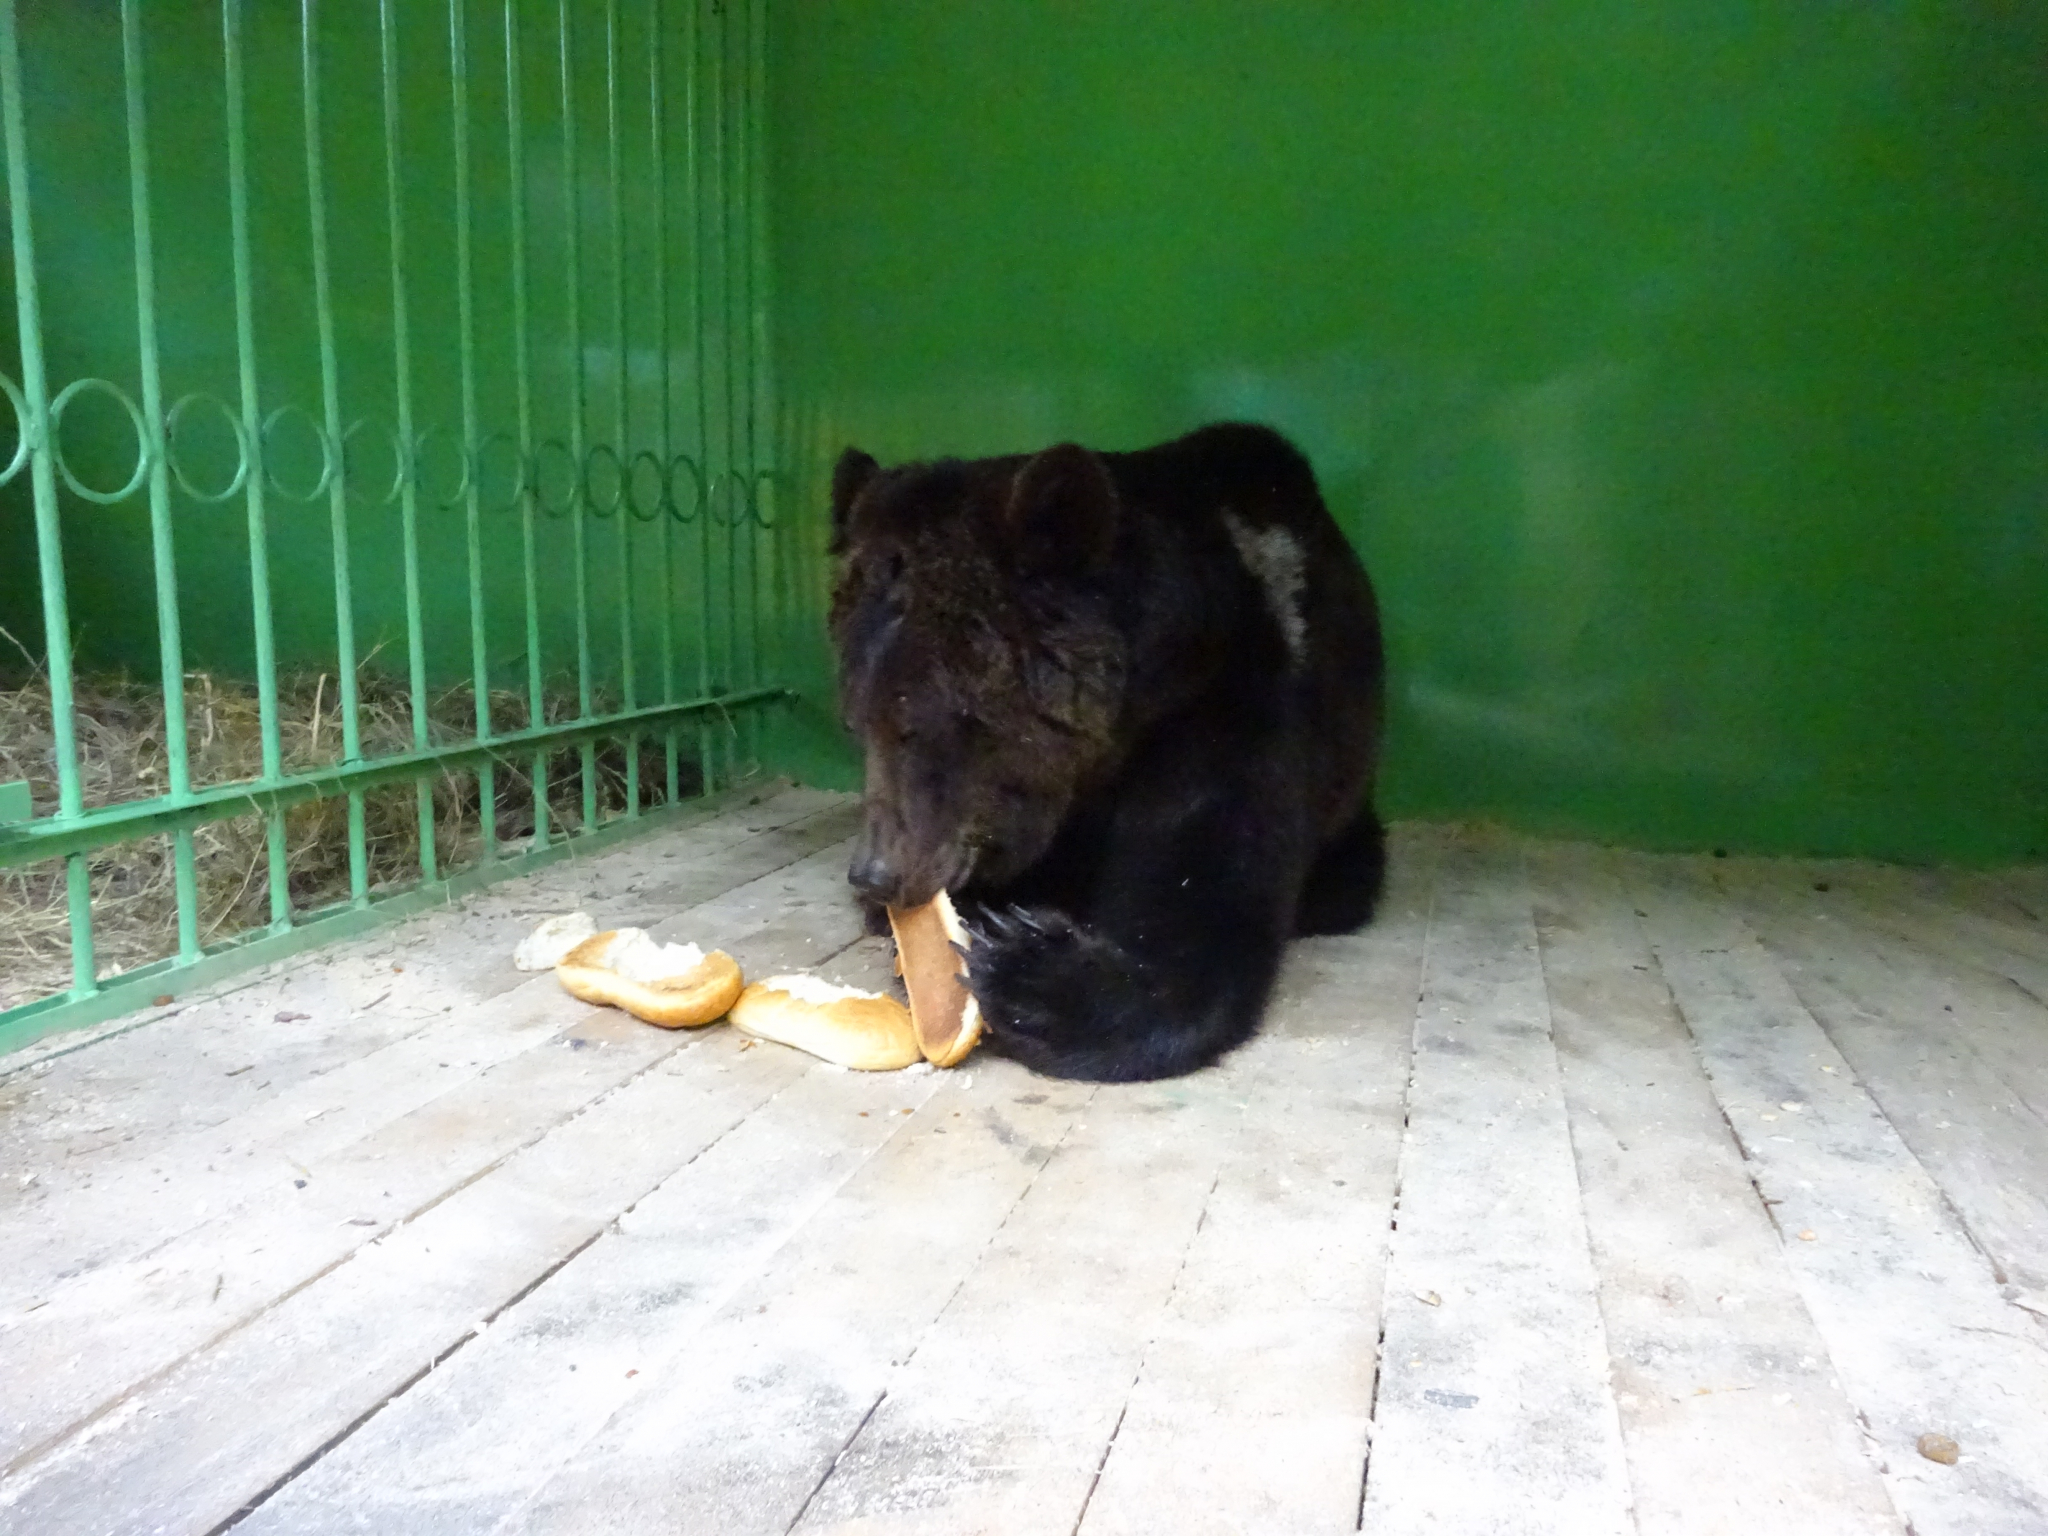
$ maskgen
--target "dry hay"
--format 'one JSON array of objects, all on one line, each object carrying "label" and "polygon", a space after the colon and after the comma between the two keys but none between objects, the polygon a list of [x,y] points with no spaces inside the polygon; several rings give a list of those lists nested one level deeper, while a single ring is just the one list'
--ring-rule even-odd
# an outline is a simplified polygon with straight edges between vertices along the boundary
[{"label": "dry hay", "polygon": [[[160,686],[117,675],[82,676],[74,685],[77,748],[84,803],[89,808],[158,796],[167,790],[166,720]],[[172,838],[159,833],[88,855],[96,958],[102,977],[172,954],[178,941]],[[0,869],[0,1010],[69,988],[72,971],[63,860]],[[268,845],[263,816],[252,813],[192,829],[200,942],[214,943],[270,920]],[[261,709],[254,685],[204,672],[188,673],[184,694],[191,782],[197,788],[258,779],[262,773]],[[286,861],[292,907],[300,913],[346,899],[350,890],[345,796],[303,802],[284,812]],[[38,816],[57,810],[58,790],[49,683],[39,674],[17,687],[0,686],[0,782],[28,780]],[[341,703],[334,673],[307,671],[281,676],[278,686],[279,753],[288,774],[335,763],[342,758]],[[363,793],[368,882],[372,892],[411,885],[420,878],[421,839],[414,783],[374,786]],[[476,861],[482,850],[479,791],[474,771],[459,771],[430,780],[436,851],[443,876]],[[402,681],[366,668],[358,673],[358,723],[363,755],[374,759],[414,748],[412,694]],[[496,765],[496,831],[501,844],[516,846],[533,834],[531,759]],[[579,830],[584,820],[579,748],[551,751],[547,768],[550,823],[556,833]],[[475,691],[457,684],[426,699],[427,740],[438,747],[475,739]],[[601,818],[626,807],[625,743],[608,740],[597,745],[597,802]],[[493,689],[489,701],[494,731],[524,730],[530,717],[525,692]],[[665,799],[664,757],[659,740],[641,745],[642,804]],[[544,691],[544,719],[552,725],[577,718],[574,685]],[[686,798],[698,791],[695,758],[686,746],[678,788]],[[598,713],[617,707],[614,700],[595,698]]]}]

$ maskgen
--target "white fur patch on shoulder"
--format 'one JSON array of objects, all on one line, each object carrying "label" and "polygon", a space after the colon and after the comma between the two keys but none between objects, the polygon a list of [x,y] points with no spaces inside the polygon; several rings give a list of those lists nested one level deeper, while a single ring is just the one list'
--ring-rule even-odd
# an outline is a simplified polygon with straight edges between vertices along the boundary
[{"label": "white fur patch on shoulder", "polygon": [[1248,571],[1262,587],[1293,662],[1299,665],[1305,653],[1307,637],[1303,600],[1305,557],[1300,544],[1288,530],[1276,526],[1256,531],[1235,514],[1225,513],[1222,519]]}]

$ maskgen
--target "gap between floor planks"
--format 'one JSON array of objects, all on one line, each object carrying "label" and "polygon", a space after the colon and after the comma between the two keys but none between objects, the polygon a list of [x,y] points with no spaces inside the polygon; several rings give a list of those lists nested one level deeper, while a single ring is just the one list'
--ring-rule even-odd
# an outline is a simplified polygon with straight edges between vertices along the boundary
[{"label": "gap between floor planks", "polygon": [[[523,1074],[537,1074],[544,1090],[574,1093],[573,1077],[604,1072],[609,1045],[628,1051],[652,1048],[643,1032],[626,1031],[615,1040],[595,1023],[606,1016],[577,1004],[545,976],[529,979],[503,996],[446,1016],[429,1027],[249,1109],[219,1128],[176,1136],[139,1158],[123,1158],[105,1171],[95,1188],[8,1222],[10,1262],[4,1285],[13,1325],[31,1332],[53,1321],[44,1311],[77,1309],[116,1261],[151,1270],[162,1244],[202,1228],[225,1230],[248,1200],[319,1207],[328,1189],[311,1177],[311,1164],[412,1118],[422,1124]],[[775,847],[751,864],[727,865],[727,885],[741,884],[764,863],[772,869],[832,841],[845,827],[830,821]],[[580,1023],[598,1029],[583,1042],[601,1047],[562,1073],[537,1049]],[[360,1208],[334,1214],[344,1221],[375,1214]],[[165,1200],[166,1188],[195,1199]]]},{"label": "gap between floor planks", "polygon": [[[785,1075],[810,1063],[745,1051],[729,1030],[682,1037],[630,1026],[662,1046],[610,1093],[431,1205],[428,1210],[160,1374],[82,1434],[73,1436],[0,1489],[0,1504],[37,1530],[205,1529],[262,1491],[345,1427],[584,1245],[663,1177],[744,1118]],[[734,943],[737,956],[757,969],[815,965],[859,936],[850,904],[825,900],[843,878],[843,851],[802,862],[779,882],[735,902],[757,908],[755,941]],[[102,1485],[121,1489],[123,1523],[77,1522]],[[308,1358],[329,1362],[329,1370],[310,1380],[299,1364]]]},{"label": "gap between floor planks", "polygon": [[[1919,1162],[1732,904],[1702,880],[1697,862],[1622,855],[1616,861],[1644,918],[1646,931],[1699,1050],[1703,1066],[1781,1233],[1786,1257],[1844,1389],[1873,1438],[1873,1451],[1895,1503],[1920,1536],[2035,1536],[2048,1526],[2048,1379],[2040,1339],[2021,1312],[2004,1301],[1991,1267],[1928,1169]],[[1945,1468],[1919,1457],[1914,1444],[1927,1432],[1947,1434],[1970,1447],[1961,1464]]]},{"label": "gap between floor planks", "polygon": [[1672,1536],[1784,1531],[1806,1536],[1862,1536],[1903,1530],[1784,1258],[1779,1235],[1757,1192],[1627,894],[1604,855],[1583,847],[1538,846],[1531,853],[1545,976],[1638,1526]]},{"label": "gap between floor planks", "polygon": [[[0,1058],[0,1154],[18,1177],[0,1182],[0,1222],[44,1204],[68,1213],[92,1206],[72,1198],[110,1170],[156,1157],[180,1136],[228,1135],[233,1120],[335,1069],[447,1021],[441,1015],[497,998],[526,979],[505,963],[511,948],[538,916],[583,905],[616,922],[642,921],[652,902],[667,903],[660,916],[720,893],[725,886],[703,880],[734,864],[738,844],[769,852],[799,824],[844,807],[844,797],[784,788],[735,813],[562,862],[295,961],[127,1029],[119,1044]],[[639,889],[651,871],[686,856],[690,869],[643,896]],[[755,861],[753,874],[775,867]]]},{"label": "gap between floor planks", "polygon": [[[124,1254],[139,1254],[229,1208],[253,1191],[276,1191],[305,1174],[303,1165],[450,1093],[549,1040],[563,1024],[595,1015],[562,994],[550,976],[523,977],[510,969],[508,947],[499,949],[495,963],[513,983],[496,994],[437,1015],[393,1040],[368,1042],[358,1052],[339,1047],[323,1070],[248,1105],[217,1124],[101,1151],[93,1184],[6,1216],[11,1261],[0,1285],[0,1317],[47,1297],[47,1290]],[[852,825],[845,811],[828,811],[712,852],[705,861],[698,901],[669,921],[688,923],[688,912],[839,841]],[[239,1013],[240,1045],[230,1060],[260,1061],[267,1019],[244,1003]],[[166,1201],[165,1187],[197,1199]]]},{"label": "gap between floor planks", "polygon": [[[53,1301],[13,1327],[0,1377],[10,1410],[0,1428],[19,1460],[120,1399],[125,1387],[175,1363],[183,1352],[227,1335],[271,1303],[483,1175],[583,1106],[694,1039],[651,1029],[568,1000],[548,976],[519,987],[532,1016],[523,1037],[515,1027],[499,1045],[500,1061],[419,1095],[409,1059],[357,1085],[350,1102],[377,1113],[366,1124],[273,1152],[304,1179],[188,1227],[141,1256],[56,1286]],[[844,851],[831,846],[788,869],[746,882],[674,919],[757,964],[809,963],[821,952],[815,942],[788,943],[790,926],[814,912],[846,943],[859,931],[837,897]],[[484,1006],[472,1030],[481,1037],[526,1017],[508,1001]],[[535,1051],[550,1040],[563,1051]]]},{"label": "gap between floor planks", "polygon": [[1907,942],[1865,922],[1859,905],[1836,900],[1837,881],[1819,895],[1799,870],[1761,869],[1722,882],[1809,1012],[1820,1022],[1912,1152],[1936,1179],[1975,1242],[1985,1250],[2008,1297],[2048,1317],[2048,1051],[2048,1011],[1999,975]]}]

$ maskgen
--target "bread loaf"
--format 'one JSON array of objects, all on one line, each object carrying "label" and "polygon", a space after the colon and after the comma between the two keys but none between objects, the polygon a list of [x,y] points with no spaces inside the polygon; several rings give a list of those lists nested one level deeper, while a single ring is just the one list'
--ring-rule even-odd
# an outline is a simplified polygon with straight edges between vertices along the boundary
[{"label": "bread loaf", "polygon": [[909,1012],[891,997],[836,985],[811,976],[784,974],[748,986],[730,1010],[731,1023],[749,1035],[790,1046],[839,1065],[861,1071],[895,1071],[923,1060]]},{"label": "bread loaf", "polygon": [[898,948],[898,967],[910,1000],[910,1014],[923,1056],[937,1067],[951,1067],[967,1056],[978,1042],[983,1028],[979,1004],[967,987],[965,950],[970,940],[948,895],[942,890],[931,902],[916,908],[890,908],[888,915]]},{"label": "bread loaf", "polygon": [[738,964],[722,950],[706,954],[695,945],[661,945],[639,928],[626,928],[597,933],[570,950],[554,968],[558,979],[571,994],[587,1002],[619,1007],[637,1018],[667,1028],[702,1026],[724,1017],[742,993],[743,980]]}]

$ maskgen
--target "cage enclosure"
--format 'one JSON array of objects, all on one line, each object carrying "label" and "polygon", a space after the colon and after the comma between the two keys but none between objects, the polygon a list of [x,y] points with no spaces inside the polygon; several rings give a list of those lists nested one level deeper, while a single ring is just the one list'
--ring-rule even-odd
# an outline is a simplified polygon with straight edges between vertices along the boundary
[{"label": "cage enclosure", "polygon": [[[898,1536],[1511,1531],[1528,1536],[2037,1536],[2048,1529],[2048,78],[2048,7],[2020,5],[1441,4],[1441,0],[0,0],[0,1531]],[[857,1073],[726,1025],[662,1029],[513,965],[538,919],[567,916],[729,956],[722,971],[887,991],[894,953],[848,897],[862,767],[838,721],[826,634],[832,465],[849,444],[887,461],[1154,444],[1228,417],[1272,425],[1300,446],[1380,593],[1389,659],[1387,891],[1370,925],[1289,942],[1254,1036],[1202,1070],[1151,1083],[1073,1083],[1003,1055],[1000,999],[964,1061]],[[1254,595],[1255,545],[1216,535],[1225,580]],[[1008,938],[1071,934],[1034,912]]]},{"label": "cage enclosure", "polygon": [[658,4],[33,7],[12,15],[3,68],[12,248],[8,394],[16,421],[0,547],[0,678],[2,1040],[91,1019],[639,824],[653,809],[676,810],[757,769],[792,582],[768,363],[761,16],[749,9]]},{"label": "cage enclosure", "polygon": [[847,441],[891,457],[1008,451],[1062,439],[1134,447],[1222,416],[1270,421],[1303,445],[1384,593],[1393,663],[1390,811],[1481,817],[1644,845],[1985,862],[2041,855],[2048,832],[2048,539],[2039,29],[2018,12],[1729,17],[1708,6],[1576,7],[1552,22],[1380,8],[1141,5],[1084,17],[1024,7],[618,4],[31,7],[17,14],[6,68],[15,441],[0,494],[9,985],[8,1039],[159,993],[230,944],[243,962],[394,899],[417,899],[759,770],[849,784],[821,636],[825,475]]}]

